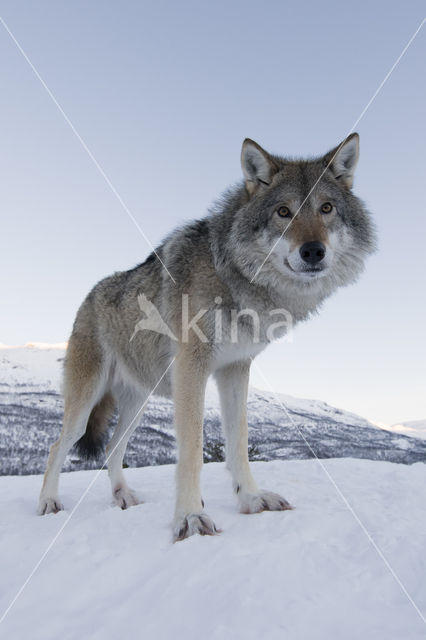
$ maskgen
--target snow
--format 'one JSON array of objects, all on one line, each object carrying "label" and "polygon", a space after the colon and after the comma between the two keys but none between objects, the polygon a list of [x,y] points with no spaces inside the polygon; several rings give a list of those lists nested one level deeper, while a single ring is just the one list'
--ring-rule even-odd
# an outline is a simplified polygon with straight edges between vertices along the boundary
[{"label": "snow", "polygon": [[[224,532],[218,537],[194,537],[172,545],[170,523],[173,509],[174,469],[171,465],[126,470],[127,478],[145,502],[124,512],[111,505],[107,472],[85,471],[62,475],[61,496],[67,511],[43,517],[34,515],[42,477],[38,476],[0,477],[2,503],[0,562],[1,568],[0,611],[4,611],[62,526],[66,526],[0,626],[3,638],[47,640],[138,638],[170,639],[210,639],[325,640],[334,637],[344,640],[418,640],[426,636],[425,624],[316,460],[253,462],[254,473],[262,487],[280,492],[296,507],[294,511],[246,515],[238,514],[228,475],[222,463],[204,465],[202,482],[206,510]],[[418,607],[426,615],[426,515],[421,489],[426,483],[426,465],[419,463],[410,466],[364,460],[335,459],[322,461]],[[77,510],[71,511],[91,481],[96,478]]]},{"label": "snow", "polygon": [[52,345],[41,343],[27,343],[26,345],[14,347],[0,345],[0,386],[5,385],[32,388],[40,388],[52,390],[59,390],[61,381],[63,360],[65,356],[66,344],[61,343]]},{"label": "snow", "polygon": [[405,435],[423,439],[426,439],[426,420],[417,420],[413,421],[409,421],[402,423],[395,424],[387,428],[390,430]]},{"label": "snow", "polygon": [[[251,463],[260,486],[280,492],[297,508],[291,512],[239,515],[223,463],[203,466],[203,495],[207,512],[224,531],[219,537],[195,537],[172,545],[171,524],[174,490],[174,466],[127,468],[125,474],[145,503],[125,511],[112,506],[107,471],[79,471],[61,476],[61,496],[67,511],[41,518],[34,515],[42,476],[1,476],[2,516],[0,523],[0,618],[51,543],[58,537],[0,626],[0,634],[6,638],[39,640],[106,640],[119,638],[198,639],[329,640],[332,636],[342,640],[416,640],[426,637],[426,625],[323,470],[325,466],[421,612],[426,616],[426,514],[420,488],[425,486],[426,466],[420,463],[411,466],[348,458],[321,460],[294,460]],[[5,403],[53,407],[48,423],[40,423],[40,410],[30,432],[40,439],[37,428],[59,428],[58,397],[65,345],[33,344],[17,347],[0,346],[0,390]],[[307,436],[321,452],[336,437],[336,446],[344,448],[353,432],[375,451],[378,446],[366,420],[321,402],[278,396],[296,421],[307,428]],[[278,431],[297,442],[276,395],[251,389],[249,400],[253,436],[276,439]],[[426,422],[396,424],[389,446],[403,450],[412,447],[410,435],[425,438]],[[155,399],[150,413],[151,426],[168,412],[166,400]],[[207,394],[207,417],[218,408],[217,389],[211,384]],[[11,418],[4,428],[7,457],[11,459]],[[72,511],[93,480],[79,507]],[[169,434],[167,419],[160,427]],[[282,439],[287,456],[290,444]],[[49,443],[41,441],[44,454]],[[36,446],[29,454],[38,455]]]}]

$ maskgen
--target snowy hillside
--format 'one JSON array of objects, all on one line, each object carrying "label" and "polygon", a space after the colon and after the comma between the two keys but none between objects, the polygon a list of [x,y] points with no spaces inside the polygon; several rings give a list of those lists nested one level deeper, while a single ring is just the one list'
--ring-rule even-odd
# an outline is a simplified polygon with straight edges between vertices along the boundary
[{"label": "snowy hillside", "polygon": [[93,471],[65,474],[61,479],[61,494],[66,511],[38,518],[35,513],[41,476],[0,477],[2,504],[0,559],[1,568],[0,618],[58,532],[56,541],[1,624],[2,637],[20,640],[106,640],[142,638],[158,640],[331,640],[419,640],[425,637],[425,623],[415,608],[426,614],[426,517],[423,494],[418,489],[426,484],[425,464],[404,465],[348,459],[322,462],[410,595],[406,595],[316,460],[255,463],[252,468],[261,486],[281,492],[295,507],[294,511],[242,515],[237,512],[229,478],[223,464],[204,465],[202,480],[206,509],[224,532],[215,537],[195,536],[172,545],[170,523],[173,506],[174,468],[169,466],[127,470],[128,478],[145,503],[124,511],[110,505],[109,483],[105,471],[101,472],[72,517],[70,512],[97,473]]},{"label": "snowy hillside", "polygon": [[406,435],[419,438],[426,439],[426,420],[419,420],[415,421],[409,421],[392,425],[389,429],[392,431],[400,433]]},{"label": "snowy hillside", "polygon": [[[409,436],[418,432],[398,433],[379,429],[361,417],[330,406],[323,402],[293,398],[251,389],[248,403],[250,455],[253,460],[294,459],[317,457],[352,457],[410,463],[426,460],[426,442]],[[0,347],[0,475],[38,473],[43,471],[49,448],[59,434],[63,410],[62,399],[59,392],[62,366],[65,353],[64,345],[30,345],[25,347],[13,348]],[[175,462],[175,444],[172,405],[170,401],[159,398],[152,398],[138,428],[128,446],[124,463],[132,467]],[[213,383],[208,388],[205,417],[205,461],[221,460],[223,456],[223,442],[217,393]],[[97,468],[100,464],[83,462],[72,451],[65,463],[65,470]]]}]

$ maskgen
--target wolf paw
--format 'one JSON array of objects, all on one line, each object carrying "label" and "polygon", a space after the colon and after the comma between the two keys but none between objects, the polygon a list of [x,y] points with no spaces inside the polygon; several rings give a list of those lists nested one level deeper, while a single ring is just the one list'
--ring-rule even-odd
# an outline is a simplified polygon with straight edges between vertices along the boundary
[{"label": "wolf paw", "polygon": [[239,494],[240,512],[245,514],[258,513],[264,511],[274,511],[289,510],[294,509],[287,500],[278,494],[268,491],[262,491],[257,494],[244,493]]},{"label": "wolf paw", "polygon": [[209,516],[204,513],[193,513],[180,518],[176,518],[173,527],[173,540],[174,542],[182,540],[195,534],[206,535],[216,535],[221,533]]},{"label": "wolf paw", "polygon": [[57,498],[47,498],[41,497],[39,503],[37,514],[40,515],[45,515],[51,513],[56,513],[64,509],[64,507],[61,503]]},{"label": "wolf paw", "polygon": [[124,510],[132,506],[135,506],[141,503],[141,501],[133,490],[128,487],[119,486],[114,489],[113,494],[113,499],[116,505],[117,505],[123,510]]}]

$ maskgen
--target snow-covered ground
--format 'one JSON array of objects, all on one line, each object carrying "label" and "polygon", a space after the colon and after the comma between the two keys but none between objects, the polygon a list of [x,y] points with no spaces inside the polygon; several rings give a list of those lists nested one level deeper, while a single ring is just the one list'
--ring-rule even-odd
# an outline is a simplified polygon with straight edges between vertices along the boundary
[{"label": "snow-covered ground", "polygon": [[[102,471],[67,524],[71,511],[97,472],[87,471],[62,475],[61,492],[66,511],[42,517],[34,515],[41,476],[0,477],[2,512],[0,528],[0,607],[4,611],[62,526],[66,526],[0,626],[0,637],[18,640],[110,640],[118,638],[191,639],[344,640],[419,640],[426,637],[426,625],[316,460],[254,462],[254,472],[261,486],[281,492],[297,508],[293,511],[244,515],[238,513],[223,464],[206,464],[203,471],[203,494],[207,511],[224,531],[220,536],[204,538],[196,536],[172,545],[170,523],[173,506],[174,468],[170,466],[126,469],[127,477],[146,503],[125,511],[111,506],[106,472]],[[339,459],[321,461],[333,478],[407,590],[417,607],[426,615],[426,514],[422,489],[426,482],[426,465],[419,463],[410,466],[366,460]]]}]

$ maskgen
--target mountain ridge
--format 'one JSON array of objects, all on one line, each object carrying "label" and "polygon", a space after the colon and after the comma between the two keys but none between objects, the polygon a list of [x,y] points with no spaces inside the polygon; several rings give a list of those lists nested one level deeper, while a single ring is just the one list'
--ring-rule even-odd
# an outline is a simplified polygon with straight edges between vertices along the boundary
[{"label": "mountain ridge", "polygon": [[[381,429],[360,416],[334,407],[318,400],[298,399],[290,396],[249,388],[248,405],[250,454],[253,460],[294,459],[342,457],[368,458],[409,464],[426,460],[426,441],[399,432]],[[33,345],[22,347],[0,347],[0,475],[41,473],[44,469],[49,447],[58,437],[61,426],[63,406],[60,390],[62,367],[65,351],[62,345]],[[177,459],[173,425],[173,409],[171,400],[153,396],[149,401],[145,412],[129,443],[125,458],[126,465],[135,467],[172,463]],[[204,426],[206,461],[221,461],[224,454],[218,395],[214,383],[209,383],[206,398]],[[67,458],[64,467],[65,471],[100,467],[100,462],[82,462],[73,450]]]}]

